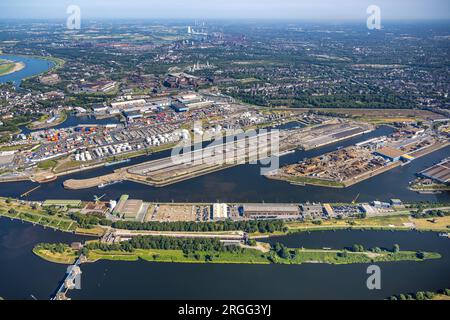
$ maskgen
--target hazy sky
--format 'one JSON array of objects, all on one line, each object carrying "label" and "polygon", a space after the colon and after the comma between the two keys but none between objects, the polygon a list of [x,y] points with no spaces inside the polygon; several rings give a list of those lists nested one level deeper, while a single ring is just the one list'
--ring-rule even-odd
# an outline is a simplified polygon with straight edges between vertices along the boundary
[{"label": "hazy sky", "polygon": [[67,6],[72,4],[80,6],[83,18],[193,18],[211,19],[230,18],[243,19],[247,18],[260,19],[288,19],[311,20],[366,20],[366,8],[373,3],[381,8],[382,19],[391,20],[397,19],[408,20],[450,19],[450,0],[0,0],[0,19],[9,18],[58,18],[65,19]]}]

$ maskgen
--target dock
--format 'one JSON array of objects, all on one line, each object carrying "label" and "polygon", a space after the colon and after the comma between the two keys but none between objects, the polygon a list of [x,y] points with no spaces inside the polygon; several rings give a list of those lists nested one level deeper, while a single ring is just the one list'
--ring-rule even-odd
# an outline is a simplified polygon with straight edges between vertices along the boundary
[{"label": "dock", "polygon": [[41,187],[40,185],[37,186],[31,189],[20,195],[21,198],[27,197],[27,196]]}]

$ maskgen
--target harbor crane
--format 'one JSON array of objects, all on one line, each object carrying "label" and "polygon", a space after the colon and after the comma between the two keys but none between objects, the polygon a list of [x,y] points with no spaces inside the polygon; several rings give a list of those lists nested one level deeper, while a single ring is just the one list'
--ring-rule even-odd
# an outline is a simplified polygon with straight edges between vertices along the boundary
[{"label": "harbor crane", "polygon": [[101,202],[99,201],[107,195],[105,194],[103,194],[103,195],[99,197],[100,196],[94,195],[94,199],[95,203]]},{"label": "harbor crane", "polygon": [[353,199],[352,204],[355,204],[358,199],[360,195],[360,193]]}]

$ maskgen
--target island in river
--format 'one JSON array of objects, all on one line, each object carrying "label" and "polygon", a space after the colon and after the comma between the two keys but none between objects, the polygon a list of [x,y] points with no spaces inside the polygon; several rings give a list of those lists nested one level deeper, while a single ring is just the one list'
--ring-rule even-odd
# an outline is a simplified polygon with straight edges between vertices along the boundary
[{"label": "island in river", "polygon": [[17,62],[8,60],[0,59],[0,76],[4,76],[21,70],[25,68],[25,63],[21,62]]},{"label": "island in river", "polygon": [[227,245],[217,239],[205,238],[190,239],[148,236],[139,236],[120,243],[108,244],[97,241],[89,241],[81,247],[74,248],[66,244],[56,244],[42,243],[35,246],[33,252],[40,257],[50,262],[66,264],[73,264],[81,256],[84,262],[95,262],[101,260],[124,261],[136,261],[140,259],[152,262],[181,263],[260,264],[292,264],[315,263],[338,264],[369,263],[405,261],[421,261],[441,258],[440,253],[426,252],[400,251],[399,247],[394,245],[392,250],[379,248],[365,249],[358,244],[342,250],[320,249],[288,248],[278,243],[271,245],[254,241],[249,244],[236,243],[231,245]]}]

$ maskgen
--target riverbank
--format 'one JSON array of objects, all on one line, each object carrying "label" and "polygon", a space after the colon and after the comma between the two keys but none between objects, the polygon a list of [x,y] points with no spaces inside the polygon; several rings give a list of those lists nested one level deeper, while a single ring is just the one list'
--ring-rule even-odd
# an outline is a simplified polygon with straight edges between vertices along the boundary
[{"label": "riverbank", "polygon": [[[418,262],[433,259],[441,259],[441,254],[432,252],[423,252],[403,251],[395,252],[385,251],[375,252],[371,251],[355,252],[350,252],[347,250],[324,250],[297,248],[291,248],[287,249],[290,253],[290,257],[280,257],[273,252],[265,253],[256,249],[243,249],[229,252],[215,251],[197,251],[190,253],[186,253],[181,250],[147,249],[135,249],[130,252],[119,250],[104,251],[102,250],[89,250],[86,255],[88,264],[102,260],[117,261],[135,261],[142,260],[150,262],[169,263],[190,263],[201,264],[205,263],[220,264],[303,264],[307,263],[318,264],[334,264],[338,265],[347,264],[385,262],[412,261]],[[47,261],[60,264],[73,264],[78,257],[77,250],[71,249],[68,245],[58,252],[46,248],[49,244],[39,244],[33,250],[34,254]]]},{"label": "riverbank", "polygon": [[22,79],[22,81],[24,81],[46,74],[50,72],[55,71],[64,66],[65,62],[65,60],[56,57],[48,56],[30,55],[12,54],[12,55],[21,57],[28,58],[40,59],[52,62],[54,64],[50,68],[46,70],[33,75]]},{"label": "riverbank", "polygon": [[6,61],[5,63],[1,63],[0,66],[0,77],[3,76],[4,76],[17,72],[25,68],[26,67],[25,63],[21,62],[14,62]]},{"label": "riverbank", "polygon": [[55,230],[61,231],[67,233],[71,233],[98,237],[104,235],[105,229],[100,227],[94,226],[88,229],[84,228],[81,228],[77,222],[71,219],[65,214],[38,208],[33,208],[28,204],[8,199],[0,198],[0,217],[4,217],[13,220],[17,220],[35,225],[38,225]]},{"label": "riverbank", "polygon": [[68,116],[68,112],[65,110],[58,114],[49,122],[48,116],[45,116],[27,125],[27,129],[32,130],[39,130],[48,129],[59,125],[63,123],[67,120]]}]

